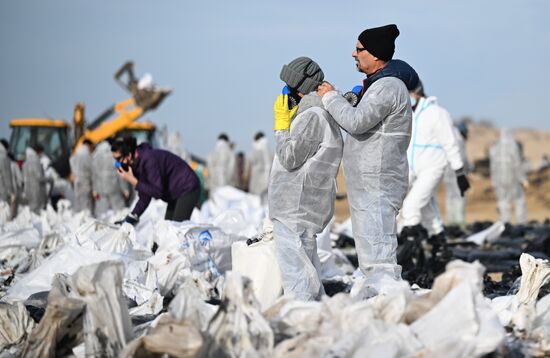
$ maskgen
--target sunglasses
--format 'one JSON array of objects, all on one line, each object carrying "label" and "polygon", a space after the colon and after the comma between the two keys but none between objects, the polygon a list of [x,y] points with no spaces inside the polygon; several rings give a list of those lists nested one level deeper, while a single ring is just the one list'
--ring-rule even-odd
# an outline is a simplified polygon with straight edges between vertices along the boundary
[{"label": "sunglasses", "polygon": [[358,54],[359,53],[363,51],[367,50],[367,49],[363,47],[363,48],[356,47],[355,50]]}]

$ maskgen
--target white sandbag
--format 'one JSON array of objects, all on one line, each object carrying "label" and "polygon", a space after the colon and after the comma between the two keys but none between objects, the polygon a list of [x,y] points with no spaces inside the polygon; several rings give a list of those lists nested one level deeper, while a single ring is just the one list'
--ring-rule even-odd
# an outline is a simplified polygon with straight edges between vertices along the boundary
[{"label": "white sandbag", "polygon": [[84,302],[77,298],[70,297],[70,288],[67,275],[56,275],[53,280],[52,284],[52,288],[48,296],[48,304],[45,313],[40,322],[33,330],[25,346],[23,357],[48,357],[63,356],[72,350],[79,342],[82,329],[82,312],[85,306]]},{"label": "white sandbag", "polygon": [[264,315],[269,321],[271,327],[278,340],[294,337],[300,334],[313,334],[318,330],[322,320],[321,311],[323,306],[321,302],[313,301],[307,301],[290,300],[287,298],[282,298],[268,309],[264,311]]},{"label": "white sandbag", "polygon": [[237,242],[232,245],[232,263],[233,271],[237,272],[251,280],[254,293],[260,304],[262,310],[264,310],[272,305],[283,293],[281,272],[276,257],[274,240],[266,241],[262,240],[249,246],[244,242]]},{"label": "white sandbag", "polygon": [[132,317],[139,317],[156,316],[162,310],[163,306],[163,297],[157,292],[159,291],[154,291],[146,301],[135,307],[129,308],[129,315]]},{"label": "white sandbag", "polygon": [[190,274],[191,269],[191,265],[188,258],[181,252],[177,250],[158,250],[154,256],[148,259],[148,261],[156,272],[157,280],[157,284],[159,289],[159,293],[163,296],[170,294],[174,288],[176,288],[178,282],[183,282],[184,277]]},{"label": "white sandbag", "polygon": [[543,356],[544,354],[548,355],[550,352],[550,295],[547,295],[539,300],[536,305],[536,312],[530,328],[529,337],[532,341],[536,342],[536,346],[531,348],[530,351],[531,355],[536,356]]},{"label": "white sandbag", "polygon": [[209,322],[217,311],[219,307],[205,303],[205,299],[208,293],[203,292],[198,288],[197,278],[188,277],[182,285],[178,288],[178,292],[170,303],[169,308],[171,315],[179,321],[186,321],[190,322],[202,332],[206,332]]},{"label": "white sandbag", "polygon": [[537,259],[527,254],[523,253],[520,257],[520,265],[522,273],[520,287],[516,295],[510,296],[497,297],[493,299],[491,304],[493,309],[498,315],[502,325],[507,326],[512,325],[516,334],[522,336],[529,327],[529,322],[533,317],[535,308],[535,304],[541,287],[550,279],[550,264],[547,260]]},{"label": "white sandbag", "polygon": [[259,305],[254,295],[250,280],[235,272],[227,272],[226,277],[225,296],[217,312],[210,322],[208,329],[208,334],[212,339],[212,343],[207,347],[206,356],[251,357],[272,357],[274,339],[272,330],[259,311]]},{"label": "white sandbag", "polygon": [[83,330],[87,356],[117,357],[131,337],[131,325],[128,310],[122,292],[122,283],[124,272],[124,267],[121,261],[106,261],[79,268],[68,280],[71,289],[71,296],[82,300],[86,306],[83,322]]},{"label": "white sandbag", "polygon": [[523,253],[520,257],[520,265],[522,272],[520,289],[515,296],[512,305],[512,311],[514,311],[511,322],[517,335],[522,335],[530,329],[530,325],[535,315],[535,306],[540,289],[544,284],[550,280],[550,262],[547,260],[537,259],[527,254]]},{"label": "white sandbag", "polygon": [[480,246],[486,243],[490,243],[494,241],[499,238],[504,231],[505,227],[504,223],[498,221],[486,229],[481,231],[466,238],[466,241],[472,242]]},{"label": "white sandbag", "polygon": [[482,290],[484,268],[479,262],[469,263],[459,260],[455,260],[447,264],[445,272],[440,275],[435,279],[431,290],[424,293],[416,294],[412,299],[407,308],[405,319],[405,323],[411,323],[428,312],[434,307],[450,292],[457,286],[466,281],[476,289],[476,292]]},{"label": "white sandbag", "polygon": [[[193,221],[198,224],[212,224],[216,218],[222,229],[224,229],[223,222],[227,221],[228,226],[228,231],[233,232],[238,231],[237,235],[251,237],[258,235],[263,219],[266,215],[266,208],[261,205],[261,200],[260,196],[255,195],[243,192],[233,187],[226,186],[224,187],[216,188],[210,195],[209,199],[202,205],[199,215],[193,215]],[[246,229],[241,230],[236,226],[232,226],[231,220],[235,217],[224,217],[222,214],[230,210],[238,212],[244,219],[242,223],[237,223],[240,225],[246,224]]]},{"label": "white sandbag", "polygon": [[119,356],[124,358],[143,357],[161,357],[165,356],[174,357],[199,357],[204,348],[204,339],[197,328],[190,322],[184,321],[180,321],[169,315],[162,315],[157,323],[147,335],[140,337],[130,343]]},{"label": "white sandbag", "polygon": [[12,305],[7,303],[0,302],[0,352],[11,346],[20,344],[25,340],[35,326],[34,322],[30,317],[23,303],[19,302]]},{"label": "white sandbag", "polygon": [[119,226],[95,220],[82,225],[76,232],[76,238],[81,246],[106,252],[123,254],[127,254],[131,252],[133,248],[133,244],[136,240],[136,235],[133,226],[127,223]]},{"label": "white sandbag", "polygon": [[[464,281],[448,293],[436,306],[423,316],[416,320],[410,327],[418,339],[422,342],[430,356],[471,357],[479,357],[492,352],[498,347],[505,337],[505,332],[496,315],[485,300],[476,286],[470,282]],[[453,351],[448,351],[448,347],[454,347]]]},{"label": "white sandbag", "polygon": [[99,251],[71,245],[67,245],[51,256],[45,259],[41,265],[23,277],[9,289],[6,298],[11,301],[18,300],[24,300],[32,294],[43,291],[49,291],[51,288],[51,283],[55,274],[61,273],[70,275],[74,273],[79,267],[99,262],[111,260],[117,260],[119,257],[115,255]]},{"label": "white sandbag", "polygon": [[7,232],[0,234],[0,250],[2,250],[11,247],[24,247],[28,249],[35,248],[39,246],[41,241],[41,236],[37,229],[33,227],[29,227],[21,229]]}]

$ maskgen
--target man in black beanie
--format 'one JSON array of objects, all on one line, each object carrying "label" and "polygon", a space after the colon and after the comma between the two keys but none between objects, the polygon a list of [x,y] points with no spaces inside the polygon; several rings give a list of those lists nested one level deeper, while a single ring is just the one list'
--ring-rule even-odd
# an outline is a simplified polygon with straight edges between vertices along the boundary
[{"label": "man in black beanie", "polygon": [[411,133],[412,111],[408,90],[418,86],[418,75],[405,61],[392,60],[395,49],[395,40],[399,34],[397,26],[393,24],[363,31],[359,36],[355,49],[352,53],[358,71],[365,73],[367,77],[364,81],[359,101],[354,107],[328,83],[323,83],[318,90],[325,108],[348,134],[344,147],[343,163],[352,221],[353,235],[355,240],[360,269],[367,278],[385,274],[400,280],[401,270],[396,258],[397,240],[396,216],[401,207],[408,188],[408,171],[407,151]]}]

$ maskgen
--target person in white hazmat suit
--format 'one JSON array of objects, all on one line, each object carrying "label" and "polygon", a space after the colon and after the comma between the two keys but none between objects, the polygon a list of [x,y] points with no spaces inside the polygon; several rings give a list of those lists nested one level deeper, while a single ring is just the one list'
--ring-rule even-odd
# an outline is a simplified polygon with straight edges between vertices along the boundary
[{"label": "person in white hazmat suit", "polygon": [[[336,191],[336,177],[342,157],[343,142],[340,130],[329,114],[322,107],[321,98],[314,92],[325,76],[317,63],[306,57],[300,57],[283,66],[280,77],[287,85],[289,94],[279,94],[274,106],[276,150],[269,181],[268,194],[269,216],[273,223],[276,255],[280,268],[285,295],[299,300],[308,301],[318,299],[325,293],[320,277],[320,262],[317,253],[316,235],[321,233],[333,216]],[[288,105],[290,96],[299,104],[290,110]]]},{"label": "person in white hazmat suit", "polygon": [[71,172],[74,177],[75,211],[76,212],[87,210],[92,216],[93,212],[92,181],[92,159],[93,143],[86,139],[70,159]]},{"label": "person in white hazmat suit", "polygon": [[[11,212],[11,218],[15,217],[17,214],[19,202],[22,196],[23,188],[23,177],[19,166],[13,155],[9,153],[9,142],[5,139],[1,139],[0,142],[5,151],[5,155],[8,157],[11,173],[11,196],[10,193],[9,184],[7,184],[7,180],[2,176],[6,174],[5,164],[2,164],[3,169],[0,175],[4,179],[0,179],[0,183],[1,187],[6,188],[5,196],[3,200],[0,193],[0,199],[8,202],[10,206]],[[6,201],[6,197],[9,200],[11,201]],[[1,153],[0,157],[2,157]],[[4,162],[0,160],[0,162]]]},{"label": "person in white hazmat suit", "polygon": [[207,165],[208,171],[207,186],[211,193],[216,189],[223,186],[237,186],[237,167],[236,156],[230,144],[228,136],[224,133],[219,135],[219,136],[214,149],[207,157]]},{"label": "person in white hazmat suit", "polygon": [[505,223],[510,223],[510,205],[512,201],[515,205],[516,219],[518,224],[525,223],[527,218],[527,212],[524,188],[528,186],[527,177],[527,173],[523,164],[519,145],[514,139],[512,133],[506,129],[502,129],[500,138],[497,143],[492,146],[489,151],[490,169],[491,180],[496,192],[497,201],[497,205],[500,215],[500,220]]},{"label": "person in white hazmat suit", "polygon": [[426,97],[421,82],[418,87],[411,92],[411,100],[414,112],[413,116],[411,140],[407,151],[409,166],[409,191],[403,203],[403,207],[400,214],[399,223],[402,228],[401,236],[415,235],[420,225],[427,230],[429,235],[443,239],[443,222],[440,216],[436,199],[437,189],[449,164],[455,173],[455,180],[459,188],[461,196],[468,190],[469,184],[464,171],[464,164],[456,137],[454,133],[452,120],[450,114],[438,104],[436,97]]},{"label": "person in white hazmat suit", "polygon": [[25,162],[23,163],[22,170],[24,186],[24,194],[28,205],[33,212],[38,213],[46,207],[47,201],[46,183],[47,181],[40,159],[35,149],[28,147],[25,154],[26,156]]},{"label": "person in white hazmat suit", "polygon": [[[445,193],[446,221],[447,225],[452,225],[465,226],[465,217],[466,197],[461,195],[461,192],[456,178],[456,174],[449,163],[444,174]],[[456,139],[464,166],[464,170],[466,174],[471,170],[467,157],[466,150],[466,142],[468,134],[468,129],[466,123],[462,121],[452,128]]]},{"label": "person in white hazmat suit", "polygon": [[260,196],[262,199],[262,203],[266,202],[269,177],[271,167],[273,160],[273,154],[270,149],[267,139],[263,132],[258,132],[255,136],[252,145],[252,150],[247,157],[246,164],[246,171],[248,178],[248,191],[253,194]]},{"label": "person in white hazmat suit", "polygon": [[95,203],[95,214],[97,218],[111,210],[117,212],[125,207],[125,201],[129,196],[129,189],[128,184],[119,177],[114,166],[114,162],[111,151],[111,146],[108,141],[103,141],[97,145],[92,157],[92,170],[93,174],[92,187],[92,192]]},{"label": "person in white hazmat suit", "polygon": [[323,84],[319,89],[324,106],[334,119],[347,133],[343,158],[344,171],[351,214],[352,228],[361,272],[368,278],[380,275],[387,275],[400,280],[401,268],[397,263],[396,217],[408,188],[408,166],[406,152],[410,140],[412,111],[408,90],[418,86],[418,76],[412,67],[400,60],[392,60],[395,47],[394,41],[399,34],[396,24],[365,30],[359,35],[356,48],[352,53],[358,70],[366,74],[358,104],[350,103],[327,83]]},{"label": "person in white hazmat suit", "polygon": [[0,201],[3,201],[11,205],[11,203],[15,200],[16,190],[16,185],[14,182],[14,177],[12,171],[10,158],[8,157],[8,153],[4,145],[0,145]]},{"label": "person in white hazmat suit", "polygon": [[192,158],[190,154],[183,145],[183,141],[179,132],[180,131],[172,131],[169,133],[167,133],[166,138],[165,149],[177,155],[181,158],[188,163],[190,163]]}]

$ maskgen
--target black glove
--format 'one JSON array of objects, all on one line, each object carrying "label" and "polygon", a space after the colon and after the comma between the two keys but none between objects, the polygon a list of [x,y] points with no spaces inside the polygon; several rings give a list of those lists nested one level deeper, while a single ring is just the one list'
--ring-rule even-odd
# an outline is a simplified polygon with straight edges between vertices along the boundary
[{"label": "black glove", "polygon": [[457,176],[457,183],[461,193],[461,196],[464,197],[464,194],[470,187],[469,181],[464,173],[462,168],[455,171],[455,172]]},{"label": "black glove", "polygon": [[130,224],[134,226],[138,223],[139,219],[136,215],[132,214],[129,214],[122,220],[117,221],[113,224],[117,225],[121,225],[125,222]]}]

